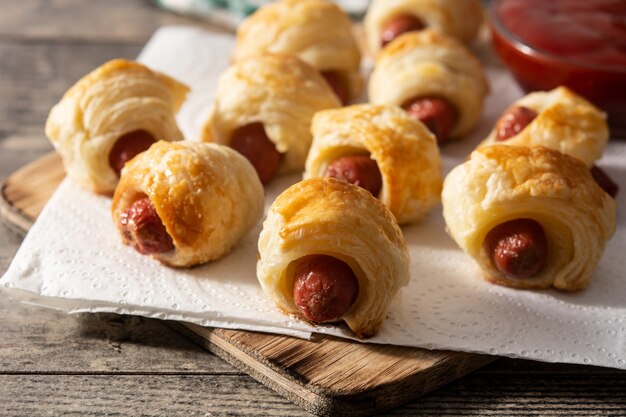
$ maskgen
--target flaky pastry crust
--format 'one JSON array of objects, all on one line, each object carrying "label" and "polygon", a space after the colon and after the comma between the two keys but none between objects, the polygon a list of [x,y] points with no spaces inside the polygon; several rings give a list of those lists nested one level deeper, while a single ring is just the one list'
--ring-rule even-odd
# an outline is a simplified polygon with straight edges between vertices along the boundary
[{"label": "flaky pastry crust", "polygon": [[109,154],[118,138],[127,133],[139,130],[147,131],[157,140],[177,141],[184,138],[175,121],[175,114],[182,104],[189,90],[187,86],[161,73],[151,70],[137,62],[120,59],[116,59],[106,63],[84,77],[67,91],[60,102],[53,107],[47,119],[45,130],[47,136],[61,156],[68,176],[85,188],[101,194],[111,194],[120,179],[109,164]]},{"label": "flaky pastry crust", "polygon": [[140,198],[147,196],[154,206],[176,248],[171,252],[152,254],[154,258],[167,265],[179,267],[186,267],[217,259],[228,253],[233,247],[262,218],[264,203],[264,191],[253,167],[242,155],[230,148],[220,145],[186,141],[174,142],[161,141],[154,144],[146,151],[129,161],[123,169],[119,185],[115,191],[112,206],[113,221],[117,226],[121,214]]},{"label": "flaky pastry crust", "polygon": [[203,141],[214,142],[228,145],[234,129],[255,122],[261,122],[269,139],[275,144],[277,150],[285,155],[279,168],[280,173],[302,170],[308,153],[312,137],[310,130],[311,120],[314,114],[318,111],[340,106],[340,103],[328,85],[315,69],[294,56],[263,53],[242,58],[238,60],[222,74],[218,83],[216,97],[204,127]]},{"label": "flaky pastry crust", "polygon": [[439,203],[442,183],[440,154],[435,138],[422,123],[413,119],[399,107],[390,105],[371,105],[365,104],[323,111],[316,114],[312,122],[313,143],[306,162],[305,179],[323,176],[329,164],[343,156],[367,154],[376,161],[383,179],[383,186],[378,197],[391,211],[400,224],[413,222],[418,220]]},{"label": "flaky pastry crust", "polygon": [[368,89],[371,102],[377,104],[392,104],[401,106],[411,99],[422,97],[432,97],[443,98],[455,106],[458,113],[458,120],[451,132],[451,138],[457,138],[467,133],[477,124],[482,111],[484,98],[489,89],[480,61],[466,48],[461,43],[450,37],[432,30],[405,33],[393,41],[378,55],[375,68],[370,78]]},{"label": "flaky pastry crust", "polygon": [[257,266],[257,276],[264,291],[275,304],[284,312],[302,317],[293,301],[293,266],[298,259],[310,254],[323,254],[333,256],[347,263],[357,276],[359,284],[359,296],[342,318],[356,335],[363,338],[375,335],[386,315],[396,293],[409,282],[409,257],[406,244],[401,232],[389,210],[367,191],[357,186],[332,178],[313,178],[293,185],[281,194],[270,207],[258,244],[260,256]]},{"label": "flaky pastry crust", "polygon": [[609,138],[609,131],[605,113],[600,110],[588,101],[565,87],[559,87],[547,92],[533,92],[518,100],[510,106],[507,110],[520,106],[528,108],[536,112],[537,116],[530,124],[516,135],[504,141],[496,141],[497,132],[495,128],[479,146],[483,147],[495,144],[522,146],[544,146],[561,152],[582,160],[588,167],[592,166],[596,160],[600,158]]},{"label": "flaky pastry crust", "polygon": [[346,83],[349,89],[351,98],[357,97],[360,93],[363,83],[360,73],[361,54],[353,34],[350,18],[336,5],[324,0],[279,0],[263,6],[242,23],[238,28],[235,59],[265,51],[270,52],[295,55],[320,71],[337,71]]},{"label": "flaky pastry crust", "polygon": [[483,14],[481,0],[373,0],[364,19],[369,51],[375,54],[381,49],[381,29],[393,18],[400,15],[413,15],[417,17],[428,27],[451,36],[466,44],[474,39],[481,25]]},{"label": "flaky pastry crust", "polygon": [[[616,202],[597,185],[586,166],[579,160],[548,148],[495,145],[476,150],[471,155],[471,159],[453,169],[446,177],[442,194],[443,212],[448,232],[458,245],[476,261],[486,279],[497,284],[518,288],[535,289],[552,287],[570,291],[580,290],[591,282],[593,270],[603,254],[606,243],[614,233],[616,225]],[[520,279],[507,278],[494,267],[483,245],[484,238],[492,228],[507,221],[520,218],[530,218],[542,224],[548,243],[548,262],[539,275],[532,278]]]}]

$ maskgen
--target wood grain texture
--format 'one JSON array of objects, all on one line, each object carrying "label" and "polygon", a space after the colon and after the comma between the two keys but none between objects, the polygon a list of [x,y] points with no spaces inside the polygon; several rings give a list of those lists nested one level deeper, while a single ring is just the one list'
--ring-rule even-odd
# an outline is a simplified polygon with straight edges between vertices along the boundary
[{"label": "wood grain texture", "polygon": [[86,374],[90,375],[113,374],[212,374],[242,374],[169,328],[160,321],[134,316],[124,316],[113,314],[84,314],[72,315],[32,306],[3,302],[0,306],[0,327],[2,331],[2,340],[0,344],[0,374]]},{"label": "wood grain texture", "polygon": [[[130,415],[153,416],[307,416],[311,415],[244,375],[112,375],[0,375],[0,392],[3,414],[14,417],[47,415],[60,416],[121,416]],[[584,380],[514,375],[495,380],[479,371],[424,397],[420,401],[381,415],[390,416],[496,416],[500,417],[529,416],[624,416],[626,412],[625,378],[616,376],[587,376]],[[588,385],[600,387],[590,392]]]},{"label": "wood grain texture", "polygon": [[[399,406],[466,374],[494,360],[491,356],[452,352],[435,351],[386,345],[365,344],[329,337],[322,337],[309,341],[289,337],[220,329],[209,329],[185,323],[186,333],[193,337],[209,350],[312,413],[319,415],[368,415]],[[61,159],[53,152],[26,166],[7,178],[2,187],[0,211],[5,221],[26,232],[64,176]]]},{"label": "wood grain texture", "polygon": [[310,341],[249,332],[204,328],[191,324],[183,324],[189,330],[188,335],[201,343],[209,350],[312,413],[325,416],[344,415],[348,416],[369,415],[394,408],[450,382],[493,361],[494,357],[474,355],[457,352],[431,351],[398,346],[363,344],[319,335]]},{"label": "wood grain texture", "polygon": [[[7,399],[2,405],[3,415],[15,417],[22,416],[40,416],[47,415],[68,417],[73,416],[167,416],[311,416],[285,399],[276,396],[271,391],[245,376],[156,375],[148,377],[140,375],[100,375],[96,376],[74,375],[27,375],[18,377],[0,375],[0,398]],[[46,392],[45,396],[36,394]]]},{"label": "wood grain texture", "polygon": [[204,22],[161,12],[148,0],[95,0],[88,1],[60,0],[0,0],[0,9],[3,15],[0,19],[0,38],[24,41],[72,42],[111,43],[145,43],[154,29],[160,26],[182,24],[200,26],[216,32],[220,28],[210,27]]},{"label": "wood grain texture", "polygon": [[[0,294],[0,416],[233,416],[264,415],[301,417],[310,414],[226,363],[168,329],[158,320],[91,314],[69,316],[60,312],[19,304]],[[43,124],[50,108],[67,88],[82,75],[109,59],[116,57],[134,58],[159,24],[178,23],[197,23],[155,10],[147,0],[0,0],[0,180],[53,149],[43,135]],[[625,416],[626,372],[610,369],[509,359],[500,359],[494,363],[384,415],[407,416]],[[22,239],[0,224],[0,274],[4,273]],[[132,21],[133,28],[121,28]]]},{"label": "wood grain texture", "polygon": [[[18,170],[5,181],[0,188],[0,218],[18,233],[22,234],[26,232],[56,188],[65,177],[65,173],[60,156],[56,153],[50,153],[39,159],[37,165],[29,164]],[[25,182],[29,187],[22,187]]]}]

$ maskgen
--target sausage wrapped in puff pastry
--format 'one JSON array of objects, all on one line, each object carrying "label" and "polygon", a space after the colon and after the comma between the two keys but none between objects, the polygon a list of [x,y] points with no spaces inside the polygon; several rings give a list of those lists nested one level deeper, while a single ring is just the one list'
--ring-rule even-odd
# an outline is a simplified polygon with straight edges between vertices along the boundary
[{"label": "sausage wrapped in puff pastry", "polygon": [[264,53],[240,58],[219,78],[216,97],[204,127],[203,140],[229,145],[247,157],[255,168],[262,182],[268,183],[275,174],[302,170],[311,142],[310,126],[313,115],[318,111],[340,106],[339,102],[328,85],[315,69],[294,56]]},{"label": "sausage wrapped in puff pastry", "polygon": [[343,320],[358,337],[367,338],[376,334],[397,292],[409,282],[409,256],[404,238],[391,213],[383,204],[364,189],[334,178],[319,177],[303,181],[290,187],[279,196],[270,208],[259,239],[259,260],[257,264],[257,276],[264,291],[284,313],[296,315],[316,323]]},{"label": "sausage wrapped in puff pastry", "polygon": [[548,148],[495,145],[475,150],[469,160],[453,169],[446,177],[442,194],[443,212],[449,234],[478,264],[486,280],[502,285],[519,288],[534,289],[553,287],[570,291],[580,290],[590,283],[593,271],[616,227],[616,206],[614,200],[597,185],[586,166],[579,160]]},{"label": "sausage wrapped in puff pastry", "polygon": [[527,146],[539,145],[554,149],[579,159],[589,167],[600,158],[609,138],[609,131],[606,119],[606,114],[586,100],[565,87],[560,87],[547,92],[533,92],[518,100],[509,107],[501,116],[486,140],[478,146],[488,146],[496,144]]},{"label": "sausage wrapped in puff pastry", "polygon": [[605,172],[593,163],[601,157],[609,138],[609,131],[605,113],[586,100],[565,87],[559,87],[547,92],[533,92],[518,100],[503,113],[487,138],[478,147],[490,146],[496,144],[523,146],[539,145],[554,149],[579,159],[591,168],[592,175],[605,191],[615,198],[619,188]]},{"label": "sausage wrapped in puff pastry", "polygon": [[52,108],[46,123],[46,134],[56,149],[61,154],[68,176],[85,188],[101,194],[111,194],[119,181],[120,171],[126,162],[158,140],[182,140],[183,136],[176,124],[174,116],[183,102],[189,89],[184,85],[165,75],[151,70],[138,62],[116,59],[106,63],[81,79],[67,91],[60,102]]},{"label": "sausage wrapped in puff pastry", "polygon": [[469,132],[477,123],[481,115],[484,98],[489,89],[480,61],[471,52],[455,39],[432,30],[426,30],[418,32],[410,32],[402,35],[387,47],[378,55],[375,68],[369,82],[369,97],[374,104],[393,104],[403,107],[413,117],[424,122],[435,135],[439,143],[443,143],[449,138],[458,138]]},{"label": "sausage wrapped in puff pastry", "polygon": [[283,54],[295,55],[321,72],[342,102],[346,103],[358,96],[363,84],[360,72],[360,52],[352,31],[352,25],[349,17],[337,6],[325,0],[280,0],[262,7],[241,24],[238,30],[235,54],[235,59],[265,51]]},{"label": "sausage wrapped in puff pastry", "polygon": [[400,35],[407,32],[431,28],[451,36],[466,44],[474,39],[481,25],[483,12],[481,0],[373,0],[364,19],[368,46],[372,53],[377,53],[380,49]]},{"label": "sausage wrapped in puff pastry", "polygon": [[223,257],[259,220],[263,214],[264,192],[251,164],[242,156],[230,148],[221,145],[183,141],[179,142],[160,141],[130,161],[122,171],[120,182],[115,191],[112,207],[113,219],[125,243],[167,265],[179,267],[187,267]]},{"label": "sausage wrapped in puff pastry", "polygon": [[442,184],[440,155],[435,138],[423,124],[413,119],[399,107],[390,105],[356,105],[319,112],[314,117],[312,127],[314,139],[306,164],[305,178],[328,176],[342,179],[365,188],[382,201],[391,211],[400,224],[416,221],[439,203]]}]

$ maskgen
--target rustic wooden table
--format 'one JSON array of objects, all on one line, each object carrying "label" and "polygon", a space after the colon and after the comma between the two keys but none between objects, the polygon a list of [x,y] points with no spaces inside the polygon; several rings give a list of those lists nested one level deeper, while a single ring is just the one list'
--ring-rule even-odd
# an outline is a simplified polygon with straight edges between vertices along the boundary
[{"label": "rustic wooden table", "polygon": [[[86,314],[70,316],[50,310],[18,304],[0,293],[0,416],[69,415],[143,415],[147,416],[272,415],[304,416],[309,414],[241,372],[181,336],[157,320],[104,314]],[[67,88],[81,76],[107,60],[116,57],[134,58],[155,29],[164,24],[195,24],[210,29],[206,24],[158,11],[149,1],[110,0],[106,1],[70,0],[0,0],[0,180],[52,149],[43,133],[43,126],[49,110]],[[598,415],[609,416],[626,415],[626,372],[600,368],[547,364],[518,360],[500,359],[489,366],[397,410],[389,415],[497,415]],[[21,241],[20,237],[0,225],[0,274],[6,270]]]}]

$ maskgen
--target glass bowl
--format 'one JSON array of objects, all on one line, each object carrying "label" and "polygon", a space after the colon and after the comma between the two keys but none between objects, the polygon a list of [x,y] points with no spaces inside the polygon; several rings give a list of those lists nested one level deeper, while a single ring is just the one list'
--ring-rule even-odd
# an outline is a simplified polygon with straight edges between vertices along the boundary
[{"label": "glass bowl", "polygon": [[562,85],[569,87],[607,112],[612,138],[626,139],[626,0],[599,0],[591,1],[571,0],[492,0],[489,7],[489,22],[494,50],[525,91],[550,90]]}]

